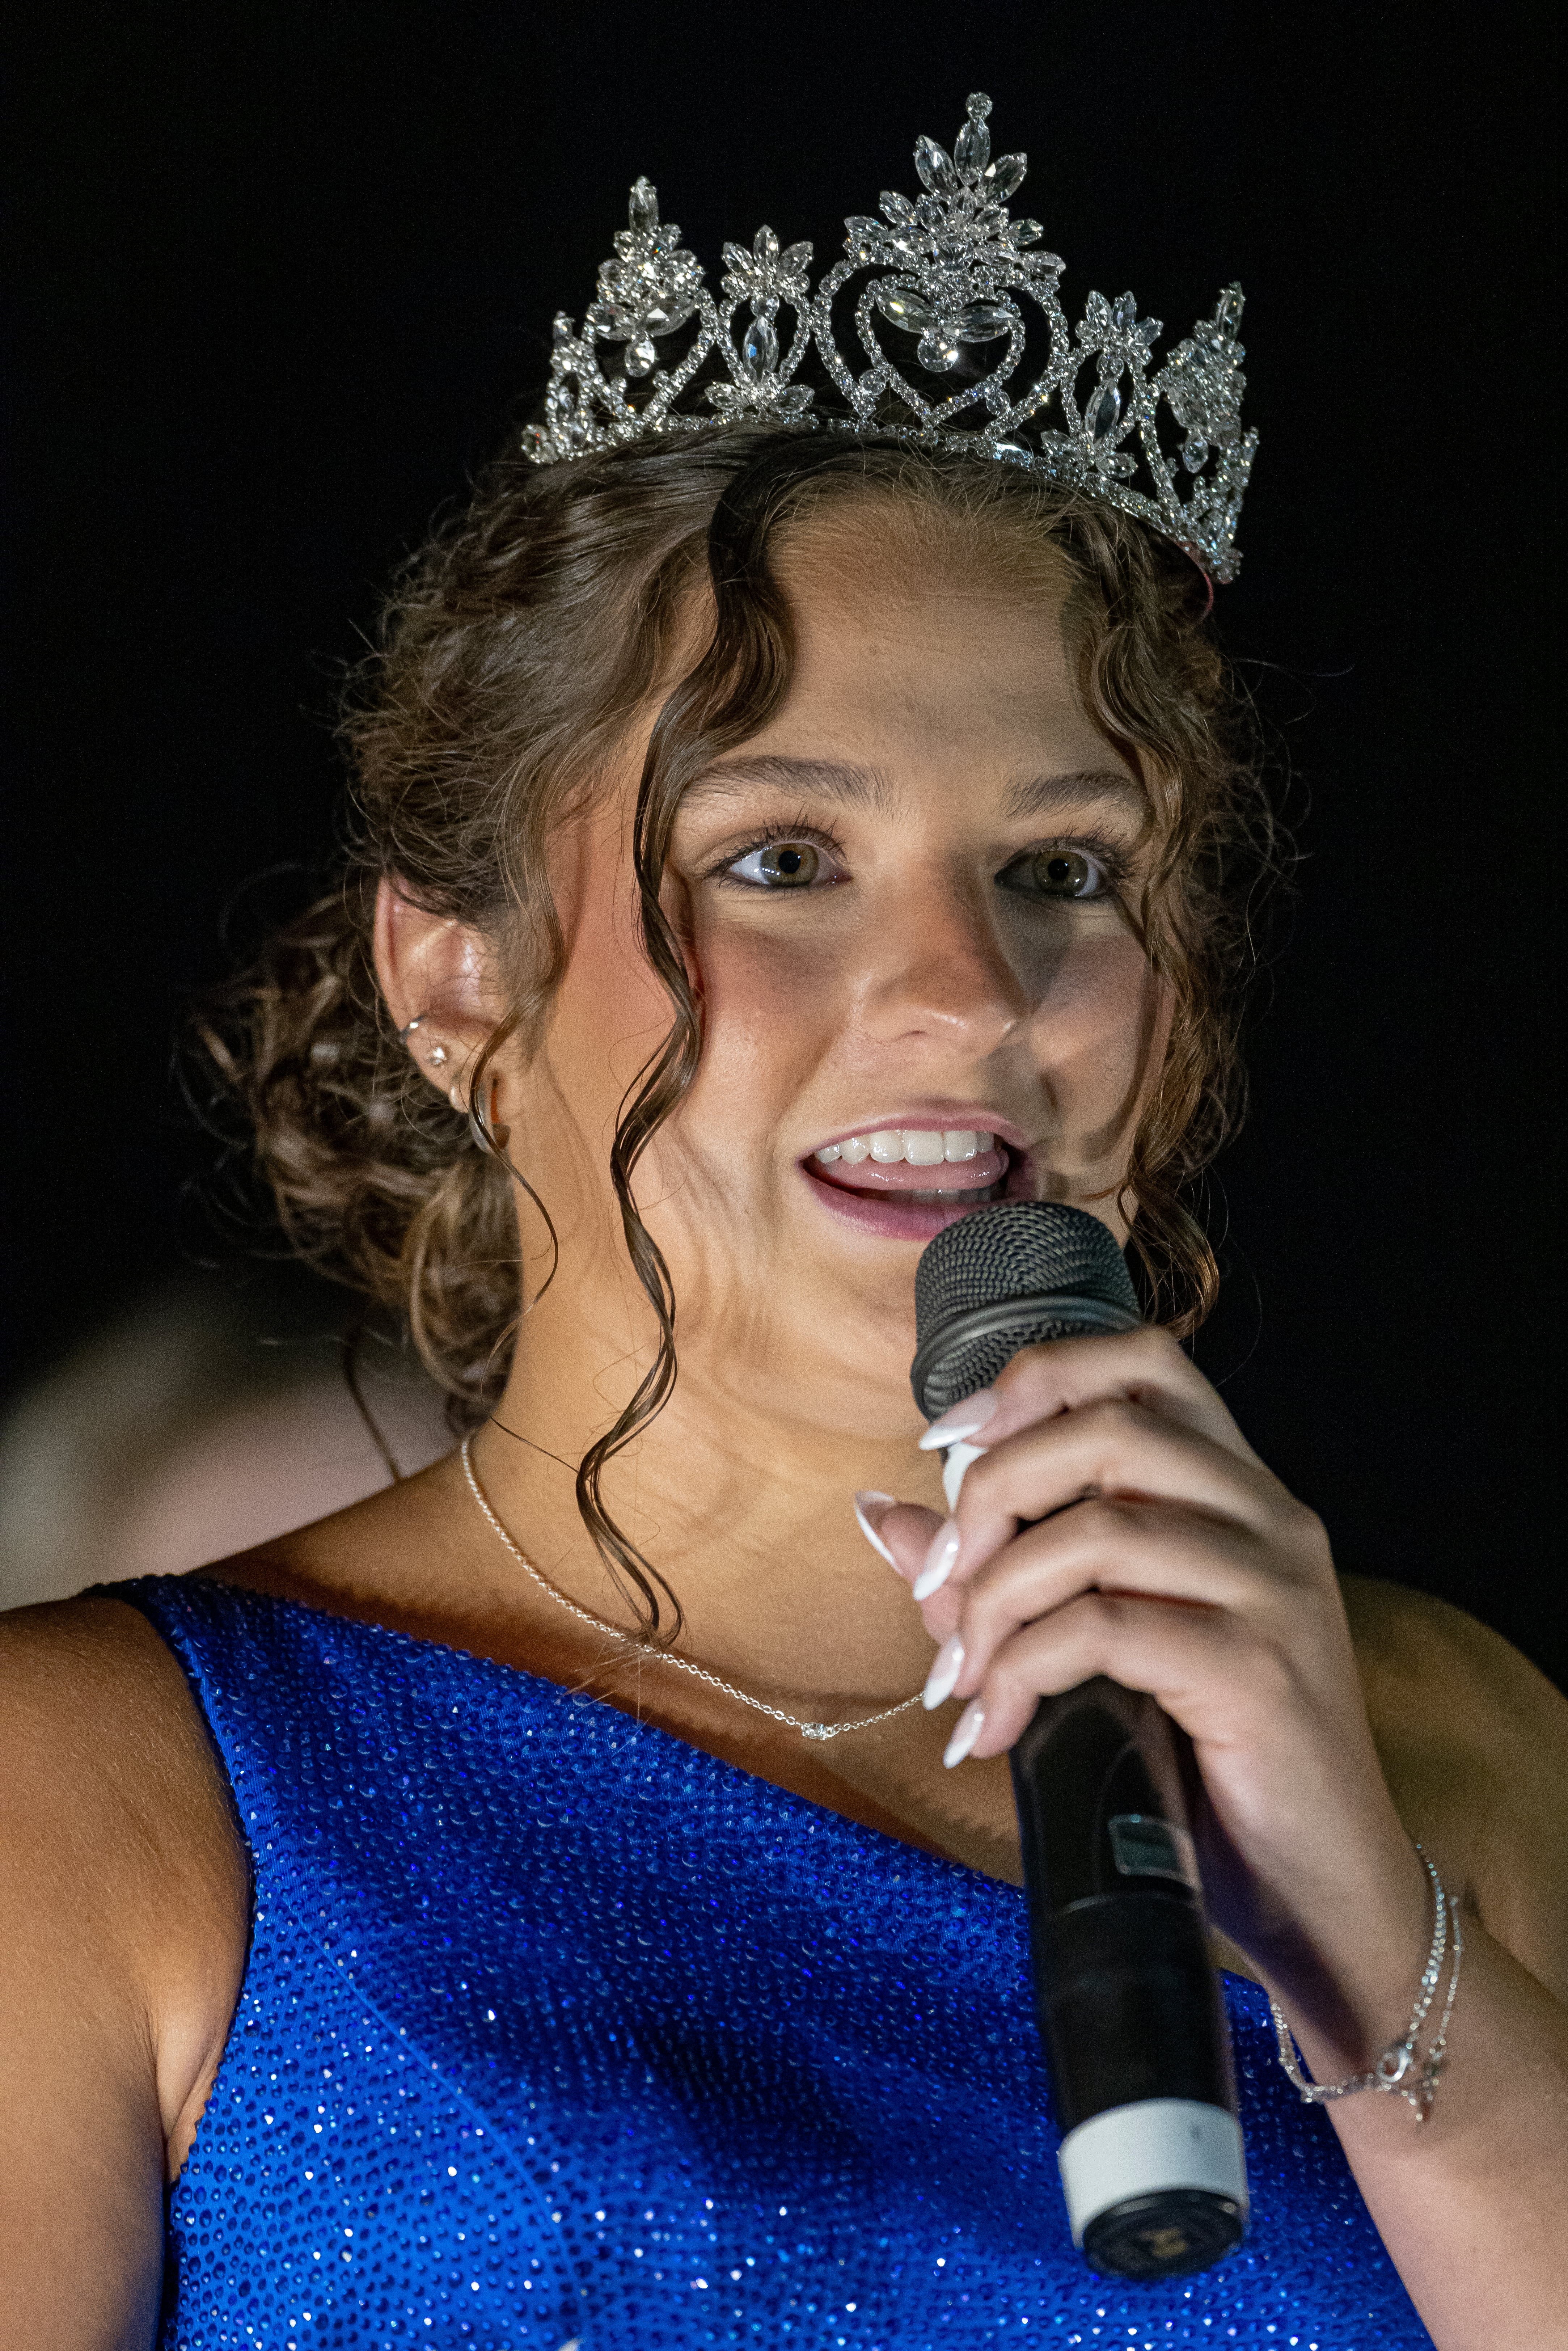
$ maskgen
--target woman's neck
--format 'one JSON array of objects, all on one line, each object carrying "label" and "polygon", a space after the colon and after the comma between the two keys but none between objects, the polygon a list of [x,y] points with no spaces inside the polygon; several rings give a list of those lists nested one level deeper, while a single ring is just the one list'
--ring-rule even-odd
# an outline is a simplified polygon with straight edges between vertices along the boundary
[{"label": "woman's neck", "polygon": [[[670,1587],[685,1616],[680,1651],[771,1700],[835,1708],[885,1700],[919,1686],[931,1648],[904,1584],[870,1549],[856,1526],[852,1496],[865,1485],[940,1506],[937,1464],[915,1447],[915,1424],[900,1430],[903,1405],[882,1405],[896,1435],[834,1425],[788,1405],[801,1391],[747,1392],[754,1384],[724,1376],[707,1350],[690,1349],[665,1408],[606,1469],[602,1495],[613,1522]],[[529,1323],[502,1398],[472,1446],[475,1469],[492,1508],[541,1575],[579,1606],[629,1632],[638,1629],[636,1615],[596,1551],[577,1508],[576,1466],[647,1364],[624,1355],[606,1377],[602,1353],[583,1346],[580,1324],[564,1349],[551,1346]],[[476,1537],[495,1540],[476,1510]],[[670,1623],[670,1600],[660,1593],[662,1622]]]},{"label": "woman's neck", "polygon": [[[524,1573],[474,1499],[455,1454],[348,1510],[216,1567],[221,1579],[468,1651],[592,1696],[804,1797],[990,1874],[1017,1878],[1017,1836],[1005,1757],[952,1774],[940,1768],[951,1712],[907,1708],[877,1727],[825,1744],[687,1674],[637,1654],[638,1614],[612,1581],[579,1518],[576,1463],[640,1375],[627,1354],[608,1376],[569,1331],[555,1348],[530,1316],[527,1342],[490,1420],[474,1434],[472,1463],[486,1501],[549,1591]],[[852,1494],[864,1485],[939,1505],[937,1466],[916,1449],[901,1398],[883,1396],[889,1429],[850,1426],[852,1398],[825,1396],[819,1419],[715,1381],[694,1346],[667,1407],[608,1472],[605,1497],[619,1525],[667,1580],[685,1613],[677,1653],[766,1706],[800,1719],[843,1721],[879,1712],[921,1690],[933,1648],[904,1583],[868,1546],[856,1527]],[[616,1633],[601,1633],[559,1605],[553,1591]]]}]

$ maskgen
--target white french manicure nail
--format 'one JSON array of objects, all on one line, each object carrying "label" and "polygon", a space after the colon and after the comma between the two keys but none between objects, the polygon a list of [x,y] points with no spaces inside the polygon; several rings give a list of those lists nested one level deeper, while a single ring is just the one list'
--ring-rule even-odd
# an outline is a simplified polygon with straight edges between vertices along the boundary
[{"label": "white french manicure nail", "polygon": [[923,1702],[926,1710],[933,1710],[946,1702],[950,1696],[963,1667],[966,1648],[956,1633],[939,1648],[923,1692]]},{"label": "white french manicure nail", "polygon": [[970,1438],[994,1416],[998,1403],[994,1392],[988,1388],[982,1388],[965,1397],[933,1422],[918,1441],[919,1450],[936,1450]]},{"label": "white french manicure nail", "polygon": [[913,1587],[913,1595],[916,1601],[923,1601],[936,1591],[946,1583],[956,1561],[961,1544],[961,1532],[954,1520],[946,1520],[934,1538],[920,1573]]},{"label": "white french manicure nail", "polygon": [[985,1712],[979,1699],[972,1699],[961,1716],[944,1753],[943,1760],[946,1768],[951,1769],[969,1756],[984,1728]]},{"label": "white french manicure nail", "polygon": [[866,1541],[884,1562],[898,1572],[898,1562],[866,1515],[866,1506],[891,1505],[896,1498],[875,1489],[863,1489],[853,1496],[853,1507],[858,1525]]}]

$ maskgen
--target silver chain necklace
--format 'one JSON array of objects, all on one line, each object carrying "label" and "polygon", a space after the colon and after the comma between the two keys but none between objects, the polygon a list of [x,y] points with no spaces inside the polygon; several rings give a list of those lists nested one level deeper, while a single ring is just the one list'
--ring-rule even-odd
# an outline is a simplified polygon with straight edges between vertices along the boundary
[{"label": "silver chain necklace", "polygon": [[529,1562],[495,1512],[478,1481],[471,1460],[472,1431],[460,1447],[463,1468],[471,1493],[493,1531],[530,1579],[551,1600],[599,1633],[622,1643],[632,1655],[672,1667],[698,1679],[741,1705],[799,1731],[805,1740],[827,1740],[889,1720],[922,1703],[923,1690],[895,1705],[866,1718],[837,1724],[802,1719],[758,1699],[691,1661],[648,1643],[639,1642],[578,1606],[555,1588]]}]

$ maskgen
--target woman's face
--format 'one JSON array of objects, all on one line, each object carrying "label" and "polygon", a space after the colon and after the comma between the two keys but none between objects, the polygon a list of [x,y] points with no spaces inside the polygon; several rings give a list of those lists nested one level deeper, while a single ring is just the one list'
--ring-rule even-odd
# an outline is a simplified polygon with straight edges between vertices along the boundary
[{"label": "woman's face", "polygon": [[[915,1419],[908,1387],[915,1267],[925,1243],[947,1222],[998,1196],[1051,1197],[1084,1205],[1125,1237],[1116,1201],[1135,1122],[1164,1049],[1165,1003],[1129,914],[1149,848],[1149,805],[1135,771],[1079,709],[1061,635],[1062,588],[1002,555],[958,572],[859,516],[820,522],[779,561],[799,631],[792,686],[774,719],[688,789],[675,822],[665,896],[705,1009],[705,1044],[696,1081],[643,1161],[635,1188],[675,1284],[683,1390],[711,1382],[727,1398],[891,1436]],[[633,783],[629,774],[616,800],[569,839],[561,874],[570,958],[545,1050],[559,1105],[574,1129],[573,1168],[601,1170],[622,1092],[668,1024],[668,1006],[638,950],[628,840]]]}]

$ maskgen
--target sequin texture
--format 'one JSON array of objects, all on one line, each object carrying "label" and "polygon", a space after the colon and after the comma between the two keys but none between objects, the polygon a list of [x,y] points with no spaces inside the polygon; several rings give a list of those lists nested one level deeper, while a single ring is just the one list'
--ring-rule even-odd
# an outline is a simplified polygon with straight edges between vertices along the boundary
[{"label": "sequin texture", "polygon": [[1366,2214],[1325,2116],[1297,2103],[1276,2065],[1263,1995],[1228,1980],[1253,2199],[1252,2231],[1243,2251],[1206,2276],[1138,2289],[1087,2273],[1068,2237],[1029,1987],[1027,1919],[1017,1890],[904,1846],[545,1681],[434,1645],[222,1585],[164,1577],[121,1587],[181,1656],[226,1767],[255,1869],[255,1928],[242,1993],[214,2088],[170,2204],[163,2351],[685,2351],[736,2345],[836,2351],[957,2351],[994,2343],[1141,2351],[1395,2351],[1428,2343]]}]

